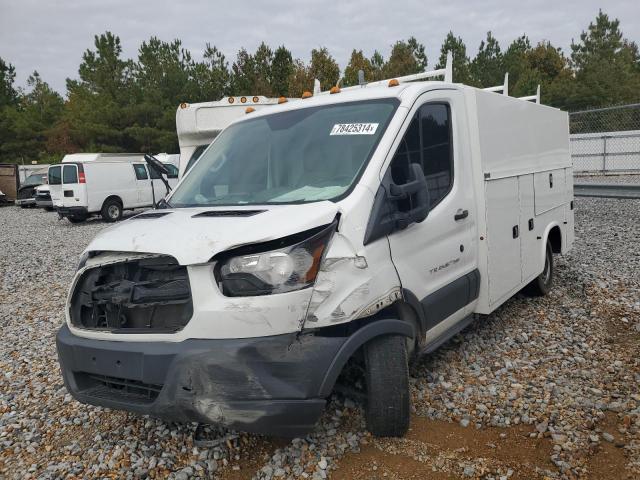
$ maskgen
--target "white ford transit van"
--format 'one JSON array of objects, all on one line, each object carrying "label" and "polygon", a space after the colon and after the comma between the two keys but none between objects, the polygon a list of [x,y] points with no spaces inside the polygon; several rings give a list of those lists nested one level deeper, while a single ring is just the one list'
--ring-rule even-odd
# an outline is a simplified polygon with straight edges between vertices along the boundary
[{"label": "white ford transit van", "polygon": [[[65,217],[73,223],[82,222],[92,215],[101,215],[105,222],[114,222],[120,220],[124,210],[151,207],[167,193],[160,174],[146,165],[142,154],[70,154],[65,156],[61,164],[50,166],[48,170],[48,182],[52,205],[61,218]],[[163,163],[170,171],[168,181],[171,186],[176,186],[178,175],[178,168],[170,163]]]},{"label": "white ford transit van", "polygon": [[446,73],[445,80],[405,82],[403,78],[319,94],[246,114],[223,131],[179,183],[161,209],[143,213],[98,234],[85,251],[67,297],[66,320],[56,339],[65,385],[78,401],[181,421],[222,424],[234,429],[278,435],[300,436],[313,427],[348,360],[361,358],[365,369],[367,427],[376,435],[404,435],[409,423],[408,358],[431,351],[482,314],[488,314],[525,287],[531,294],[544,295],[553,285],[553,255],[566,252],[573,243],[573,197],[567,114],[555,108],[451,82],[448,69],[409,77],[416,80]]}]

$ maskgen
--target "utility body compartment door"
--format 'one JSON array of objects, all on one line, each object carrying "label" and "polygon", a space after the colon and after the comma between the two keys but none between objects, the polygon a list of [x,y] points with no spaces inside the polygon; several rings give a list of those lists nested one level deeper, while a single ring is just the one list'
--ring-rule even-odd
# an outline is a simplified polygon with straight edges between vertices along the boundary
[{"label": "utility body compartment door", "polygon": [[533,278],[541,273],[544,267],[544,258],[539,254],[541,242],[537,237],[542,231],[541,219],[537,219],[535,214],[534,195],[534,175],[532,174],[518,176],[519,186],[520,222],[521,270],[522,272],[521,281],[526,282]]},{"label": "utility body compartment door", "polygon": [[534,173],[535,207],[535,214],[539,215],[552,209],[560,206],[566,202],[566,189],[565,168],[547,171]]},{"label": "utility body compartment door", "polygon": [[520,230],[519,181],[517,176],[485,181],[487,238],[488,246],[488,267],[489,301],[492,305],[497,302],[521,283],[521,255]]}]

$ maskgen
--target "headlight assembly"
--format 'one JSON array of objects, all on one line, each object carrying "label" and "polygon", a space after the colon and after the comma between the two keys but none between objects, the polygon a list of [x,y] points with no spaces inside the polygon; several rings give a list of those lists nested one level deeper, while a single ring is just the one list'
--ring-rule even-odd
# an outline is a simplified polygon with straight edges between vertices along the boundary
[{"label": "headlight assembly", "polygon": [[217,260],[215,268],[216,278],[224,296],[254,296],[288,292],[312,286],[316,278],[328,244],[336,227],[336,221],[332,224],[276,241],[242,247],[225,253]]}]

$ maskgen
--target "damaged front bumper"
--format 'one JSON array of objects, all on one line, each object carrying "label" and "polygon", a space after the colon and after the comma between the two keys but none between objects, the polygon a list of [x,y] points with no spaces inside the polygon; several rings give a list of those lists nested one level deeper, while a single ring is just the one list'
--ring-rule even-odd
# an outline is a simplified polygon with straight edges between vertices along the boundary
[{"label": "damaged front bumper", "polygon": [[190,339],[180,342],[145,342],[96,340],[75,336],[65,324],[57,334],[57,348],[65,385],[75,398],[84,403],[147,414],[173,421],[189,421],[223,425],[232,429],[278,436],[300,436],[311,430],[322,412],[326,400],[319,395],[324,379],[346,338],[341,336],[298,335],[294,333],[257,338],[212,340]]}]

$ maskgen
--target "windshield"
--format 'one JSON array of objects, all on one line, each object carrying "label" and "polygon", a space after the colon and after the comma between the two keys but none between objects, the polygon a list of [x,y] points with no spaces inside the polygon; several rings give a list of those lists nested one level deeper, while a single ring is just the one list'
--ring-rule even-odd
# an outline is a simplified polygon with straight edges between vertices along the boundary
[{"label": "windshield", "polygon": [[33,174],[28,177],[24,180],[23,186],[27,186],[40,185],[46,182],[46,174]]},{"label": "windshield", "polygon": [[234,205],[307,202],[336,199],[348,191],[363,169],[385,130],[399,102],[395,99],[379,99],[314,107],[278,113],[240,122],[227,128],[200,157],[169,200],[173,207],[216,205]]}]

